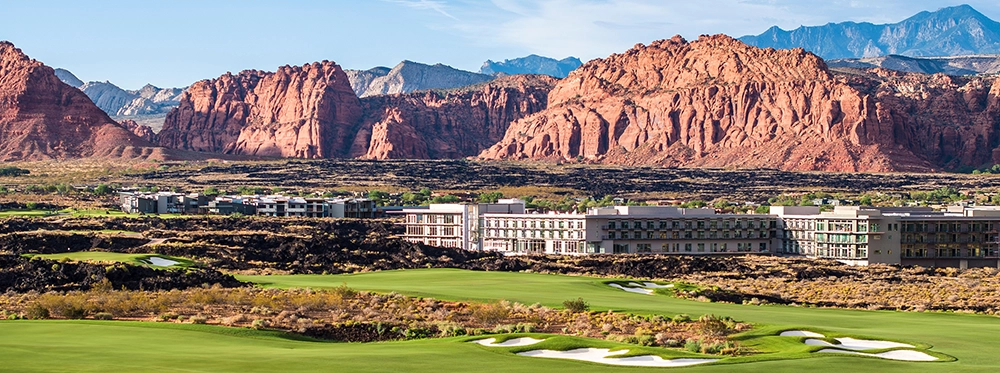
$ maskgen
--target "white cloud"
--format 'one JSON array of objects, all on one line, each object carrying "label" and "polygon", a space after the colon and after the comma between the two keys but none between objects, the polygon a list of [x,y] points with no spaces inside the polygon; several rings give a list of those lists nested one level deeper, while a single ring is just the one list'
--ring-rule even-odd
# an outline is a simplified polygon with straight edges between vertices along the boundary
[{"label": "white cloud", "polygon": [[420,10],[431,10],[454,20],[459,20],[446,10],[447,5],[444,1],[434,0],[383,0],[388,2],[397,4]]}]

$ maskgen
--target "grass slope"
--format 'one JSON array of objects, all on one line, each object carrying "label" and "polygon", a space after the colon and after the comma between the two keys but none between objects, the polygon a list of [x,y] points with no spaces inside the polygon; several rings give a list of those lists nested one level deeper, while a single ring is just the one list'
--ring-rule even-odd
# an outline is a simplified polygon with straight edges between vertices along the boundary
[{"label": "grass slope", "polygon": [[153,265],[149,261],[149,257],[158,257],[179,262],[166,268],[190,267],[195,266],[195,262],[187,258],[177,257],[155,254],[134,254],[106,252],[89,251],[77,252],[50,254],[26,254],[27,257],[38,257],[51,260],[64,260],[100,263],[127,263],[136,265],[149,266],[155,268],[165,268]]},{"label": "grass slope", "polygon": [[[815,359],[803,360],[813,367],[823,367],[820,371],[841,371],[885,364],[885,369],[891,369],[950,372],[963,371],[1000,371],[1000,362],[995,360],[995,342],[1000,341],[1000,318],[989,316],[942,313],[914,313],[790,307],[786,306],[750,306],[715,303],[704,303],[661,296],[636,294],[611,288],[604,284],[610,279],[525,273],[483,272],[442,269],[392,271],[339,275],[246,276],[239,279],[279,287],[334,287],[345,283],[352,288],[383,292],[395,291],[404,294],[450,300],[480,300],[505,299],[529,304],[537,302],[559,308],[564,300],[582,297],[596,310],[615,310],[649,314],[671,315],[685,313],[695,317],[709,313],[728,316],[749,322],[793,328],[812,329],[846,335],[867,336],[930,345],[934,351],[954,356],[959,361],[946,363],[911,363],[866,359],[856,360],[836,358],[822,364]],[[797,366],[804,361],[778,361],[753,364]],[[777,346],[786,342],[772,340],[765,343]]]}]

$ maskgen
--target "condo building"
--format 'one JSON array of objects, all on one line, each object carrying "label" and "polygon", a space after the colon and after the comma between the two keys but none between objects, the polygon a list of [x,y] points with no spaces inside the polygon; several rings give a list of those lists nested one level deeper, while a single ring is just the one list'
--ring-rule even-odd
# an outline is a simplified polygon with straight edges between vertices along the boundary
[{"label": "condo building", "polygon": [[952,207],[943,212],[923,207],[908,208],[836,206],[833,211],[821,212],[819,207],[794,207],[772,206],[769,214],[720,214],[711,209],[692,209],[652,206],[622,206],[593,208],[584,213],[527,213],[521,200],[511,199],[495,204],[462,205],[458,204],[433,204],[426,208],[403,209],[405,231],[403,239],[437,246],[502,252],[509,254],[566,254],[570,255],[648,253],[687,255],[714,255],[759,254],[831,259],[854,265],[865,265],[878,263],[946,267],[998,267],[1000,207]]},{"label": "condo building", "polygon": [[752,253],[770,253],[779,242],[777,218],[769,215],[716,214],[713,209],[688,209],[673,207],[643,206],[621,206],[589,209],[585,214],[525,213],[523,200],[504,200],[496,204],[464,205],[454,204],[440,205],[432,204],[426,209],[404,209],[405,240],[440,246],[479,250],[496,251],[511,254],[588,254],[613,253],[661,253],[698,255]]}]

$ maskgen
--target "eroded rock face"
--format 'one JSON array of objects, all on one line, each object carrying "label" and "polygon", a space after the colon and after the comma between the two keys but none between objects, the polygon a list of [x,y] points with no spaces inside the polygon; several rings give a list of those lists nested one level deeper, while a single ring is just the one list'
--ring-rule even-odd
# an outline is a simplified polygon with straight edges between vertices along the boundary
[{"label": "eroded rock face", "polygon": [[480,74],[457,69],[441,64],[428,65],[411,61],[403,61],[391,69],[387,70],[383,67],[378,67],[370,70],[353,72],[352,84],[359,97],[365,97],[390,94],[409,93],[417,91],[433,89],[451,89],[485,82],[494,78],[490,75]]},{"label": "eroded rock face", "polygon": [[476,155],[501,139],[512,122],[544,109],[546,105],[548,93],[558,80],[547,76],[518,75],[503,77],[485,84],[448,92],[433,92],[367,97],[362,100],[365,116],[350,153],[352,157],[375,159],[427,159],[460,158]]},{"label": "eroded rock face", "polygon": [[83,92],[60,81],[53,69],[31,59],[9,42],[0,42],[0,160],[38,160],[43,159],[103,156],[118,157],[149,156],[162,151],[151,148],[151,144],[137,137],[113,121],[90,100]]},{"label": "eroded rock face", "polygon": [[197,82],[184,93],[179,107],[168,114],[163,129],[157,136],[158,143],[164,146],[197,151],[252,155],[309,158],[338,157],[346,146],[338,141],[347,137],[361,116],[360,104],[342,68],[333,62],[323,61],[298,67],[284,66],[274,73],[250,70],[234,75],[228,73],[216,79]]},{"label": "eroded rock face", "polygon": [[149,142],[153,142],[155,139],[155,134],[151,127],[146,125],[141,125],[133,120],[122,120],[119,124],[124,128],[128,130],[138,137]]},{"label": "eroded rock face", "polygon": [[503,140],[479,155],[487,159],[526,159],[581,160],[615,164],[702,167],[771,168],[791,170],[858,171],[924,171],[990,163],[997,141],[994,129],[997,91],[991,93],[992,81],[981,79],[960,81],[942,76],[894,75],[887,71],[847,76],[833,76],[819,57],[801,50],[755,49],[725,35],[706,36],[690,43],[678,36],[587,63],[560,82],[550,94],[548,109],[512,124]]},{"label": "eroded rock face", "polygon": [[298,67],[284,67],[275,73],[248,71],[196,83],[184,94],[179,107],[168,115],[164,128],[156,137],[158,144],[168,147],[207,152],[305,158],[369,158],[373,159],[406,158],[426,159],[474,156],[503,137],[510,122],[546,108],[547,92],[554,86],[555,79],[542,76],[511,76],[468,88],[444,91],[368,97],[359,101],[348,83],[348,75],[331,61]]}]

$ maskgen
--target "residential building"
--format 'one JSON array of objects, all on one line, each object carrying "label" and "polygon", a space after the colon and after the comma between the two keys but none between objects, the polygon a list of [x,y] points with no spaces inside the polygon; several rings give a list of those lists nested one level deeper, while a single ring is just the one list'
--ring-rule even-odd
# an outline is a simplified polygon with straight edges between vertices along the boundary
[{"label": "residential building", "polygon": [[212,198],[199,194],[185,194],[164,192],[148,193],[122,192],[120,196],[120,206],[124,212],[131,213],[164,214],[169,213],[230,215],[236,213],[247,215],[257,215],[281,217],[292,217],[375,218],[377,211],[374,201],[366,198],[314,198],[288,197],[280,195],[264,196],[219,196]]}]

